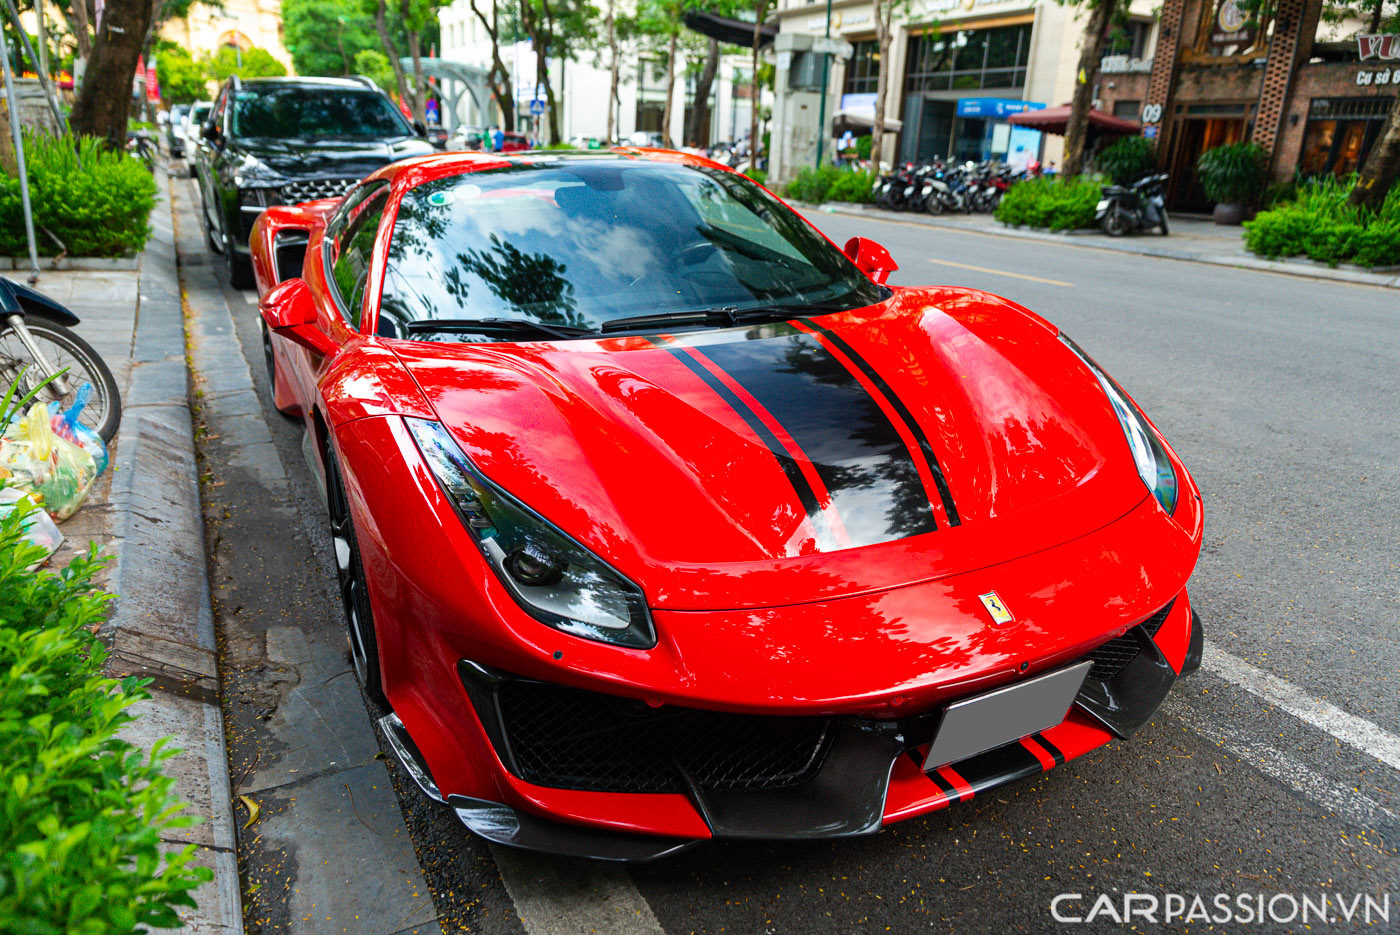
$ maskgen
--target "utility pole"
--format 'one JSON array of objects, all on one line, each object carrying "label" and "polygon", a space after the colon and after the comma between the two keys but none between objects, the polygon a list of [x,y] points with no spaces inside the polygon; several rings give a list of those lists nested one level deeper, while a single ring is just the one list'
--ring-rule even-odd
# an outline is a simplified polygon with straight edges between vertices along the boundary
[{"label": "utility pole", "polygon": [[[828,92],[830,56],[830,52],[824,50],[823,59],[819,109],[819,133],[817,143],[816,168],[820,169],[822,165],[826,129],[825,124],[826,107]],[[827,0],[826,7],[826,17],[824,37],[829,41],[832,21],[832,0]]]}]

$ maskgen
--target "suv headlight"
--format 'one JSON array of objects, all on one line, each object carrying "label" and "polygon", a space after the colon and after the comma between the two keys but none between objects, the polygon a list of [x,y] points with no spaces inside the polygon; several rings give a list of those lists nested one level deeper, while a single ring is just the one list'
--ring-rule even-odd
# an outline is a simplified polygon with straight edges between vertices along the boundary
[{"label": "suv headlight", "polygon": [[585,548],[480,474],[439,422],[406,417],[405,422],[423,456],[491,568],[522,609],[546,625],[575,636],[632,648],[652,648],[657,641],[641,589]]},{"label": "suv headlight", "polygon": [[1125,434],[1140,477],[1162,507],[1170,516],[1174,511],[1178,496],[1178,478],[1161,442],[1145,417],[1113,379],[1075,343],[1063,334],[1058,337],[1094,374],[1105,392]]}]

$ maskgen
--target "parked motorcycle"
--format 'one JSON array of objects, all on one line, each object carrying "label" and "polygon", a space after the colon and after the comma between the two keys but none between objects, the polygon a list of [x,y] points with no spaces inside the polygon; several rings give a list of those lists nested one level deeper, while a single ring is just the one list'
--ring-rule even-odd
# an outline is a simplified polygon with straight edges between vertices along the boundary
[{"label": "parked motorcycle", "polygon": [[1135,230],[1157,227],[1163,236],[1168,235],[1169,229],[1164,200],[1164,186],[1169,177],[1167,173],[1158,173],[1140,179],[1129,187],[1111,185],[1102,187],[1103,198],[1097,204],[1095,218],[1109,236],[1121,236]]},{"label": "parked motorcycle", "polygon": [[22,396],[49,377],[58,375],[39,391],[38,399],[48,402],[58,402],[63,410],[71,407],[85,383],[92,387],[78,420],[110,443],[120,424],[122,406],[116,380],[99,354],[82,338],[70,329],[81,320],[65,307],[36,291],[0,275],[0,380],[6,386],[18,379],[17,395]]}]

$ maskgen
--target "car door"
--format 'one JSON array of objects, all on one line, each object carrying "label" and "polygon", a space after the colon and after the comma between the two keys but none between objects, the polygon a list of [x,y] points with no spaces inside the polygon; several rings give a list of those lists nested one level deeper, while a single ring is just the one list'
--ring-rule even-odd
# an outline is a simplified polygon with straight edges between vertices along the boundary
[{"label": "car door", "polygon": [[[197,180],[201,197],[201,207],[204,213],[204,221],[211,231],[217,236],[221,229],[218,225],[217,216],[217,194],[213,186],[214,172],[213,161],[218,154],[218,148],[204,136],[204,126],[195,129],[195,135],[198,142],[196,161]],[[226,107],[229,87],[225,85],[216,99],[206,123],[212,122],[222,129],[222,116]]]}]

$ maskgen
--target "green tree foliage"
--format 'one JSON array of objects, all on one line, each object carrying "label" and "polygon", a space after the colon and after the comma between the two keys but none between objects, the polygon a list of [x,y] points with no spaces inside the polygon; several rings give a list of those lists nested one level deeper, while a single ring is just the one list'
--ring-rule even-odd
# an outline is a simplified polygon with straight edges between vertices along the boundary
[{"label": "green tree foliage", "polygon": [[356,54],[354,61],[354,73],[368,77],[386,91],[393,93],[395,86],[395,76],[391,65],[387,57],[380,51],[376,49],[365,49]]},{"label": "green tree foliage", "polygon": [[162,97],[169,104],[184,104],[210,99],[210,94],[208,86],[209,74],[202,63],[194,61],[187,50],[178,44],[167,40],[159,40],[156,44],[156,57],[157,75]]},{"label": "green tree foliage", "polygon": [[108,599],[91,581],[101,563],[95,551],[75,559],[61,573],[28,570],[45,557],[43,550],[24,540],[20,509],[0,518],[0,748],[6,753],[0,760],[0,928],[7,932],[85,935],[134,935],[152,928],[177,928],[176,907],[195,905],[190,891],[211,875],[207,869],[193,867],[194,845],[176,850],[162,844],[162,837],[196,819],[176,816],[182,805],[173,798],[174,779],[161,770],[173,752],[159,744],[147,753],[117,736],[120,729],[132,720],[131,705],[144,697],[143,682],[134,676],[119,680],[102,676],[106,650],[91,631],[103,620]]},{"label": "green tree foliage", "polygon": [[[356,57],[365,50],[377,50],[383,53],[374,25],[373,11],[359,0],[285,0],[282,7],[284,32],[283,39],[298,74],[309,76],[343,76],[357,72]],[[390,19],[391,32],[402,29],[395,13]],[[390,88],[393,82],[391,71]]]},{"label": "green tree foliage", "polygon": [[206,66],[211,77],[220,82],[235,74],[242,78],[265,77],[281,77],[287,74],[286,68],[264,49],[254,47],[240,53],[231,47],[222,47],[213,56],[206,59]]}]

